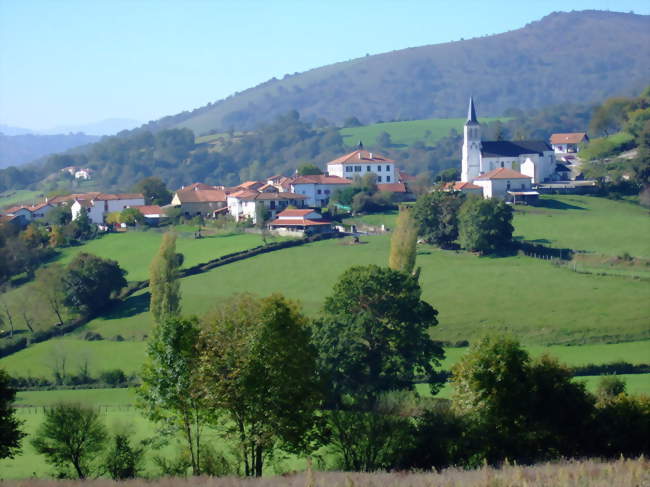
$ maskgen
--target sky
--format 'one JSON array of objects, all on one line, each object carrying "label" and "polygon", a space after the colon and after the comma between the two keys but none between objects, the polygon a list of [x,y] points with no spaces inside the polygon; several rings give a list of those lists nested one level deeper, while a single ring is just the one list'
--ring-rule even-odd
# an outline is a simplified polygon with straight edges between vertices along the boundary
[{"label": "sky", "polygon": [[0,123],[37,130],[94,122],[110,118],[128,118],[144,122],[205,105],[270,79],[340,61],[404,48],[493,34],[522,27],[554,11],[597,9],[650,14],[650,2],[646,0],[456,0],[330,1],[301,0],[0,0]]}]

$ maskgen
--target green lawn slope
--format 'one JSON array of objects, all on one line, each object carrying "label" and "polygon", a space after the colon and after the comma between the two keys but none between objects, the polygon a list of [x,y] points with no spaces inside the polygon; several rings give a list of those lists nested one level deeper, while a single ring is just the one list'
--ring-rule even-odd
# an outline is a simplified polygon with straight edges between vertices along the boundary
[{"label": "green lawn slope", "polygon": [[[367,145],[374,145],[378,136],[383,132],[390,134],[393,148],[398,148],[412,145],[417,140],[423,141],[425,145],[432,146],[440,139],[448,135],[452,129],[462,133],[465,118],[435,118],[430,119],[396,122],[379,123],[357,127],[344,128],[339,131],[345,144],[351,147],[357,145],[360,140]],[[486,124],[498,120],[508,120],[507,118],[489,117],[483,117],[480,122]]]}]

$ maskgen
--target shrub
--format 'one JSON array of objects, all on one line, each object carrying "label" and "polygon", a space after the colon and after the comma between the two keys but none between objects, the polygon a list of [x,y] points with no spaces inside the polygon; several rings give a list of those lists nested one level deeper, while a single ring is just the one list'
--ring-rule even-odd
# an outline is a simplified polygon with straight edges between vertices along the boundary
[{"label": "shrub", "polygon": [[112,369],[114,370],[103,371],[99,376],[100,381],[112,386],[116,386],[127,382],[127,378],[124,372],[120,369]]}]

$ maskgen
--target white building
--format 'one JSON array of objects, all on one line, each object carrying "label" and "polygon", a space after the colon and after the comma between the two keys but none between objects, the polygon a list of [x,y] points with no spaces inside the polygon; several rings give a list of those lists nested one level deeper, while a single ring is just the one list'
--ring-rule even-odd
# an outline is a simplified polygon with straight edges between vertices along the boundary
[{"label": "white building", "polygon": [[289,184],[291,192],[306,196],[305,204],[310,207],[318,208],[328,206],[331,195],[338,189],[342,189],[351,184],[351,180],[337,176],[327,175],[307,175],[305,176],[299,176],[292,179]]},{"label": "white building", "polygon": [[377,175],[377,183],[390,183],[397,182],[394,161],[378,154],[364,150],[361,143],[359,149],[327,163],[327,170],[329,175],[336,176],[352,180],[356,177],[361,177],[369,173]]},{"label": "white building", "polygon": [[531,191],[531,177],[508,168],[497,168],[474,179],[473,184],[479,186],[483,189],[483,198],[505,198],[509,192],[517,192],[519,193]]},{"label": "white building", "polygon": [[290,192],[280,192],[274,187],[269,185],[264,191],[248,190],[240,190],[227,196],[227,200],[228,212],[238,221],[249,219],[255,224],[257,221],[257,209],[258,205],[263,205],[270,213],[271,218],[275,218],[276,214],[284,210],[289,206],[293,206],[297,208],[303,208],[305,205],[306,196],[301,194],[297,194]]},{"label": "white building", "polygon": [[580,132],[576,133],[555,133],[550,136],[550,143],[556,154],[577,153],[580,151],[580,145],[588,143],[589,139],[586,132]]},{"label": "white building", "polygon": [[[461,182],[473,182],[479,177],[499,168],[504,168],[524,172],[532,178],[535,185],[548,180],[554,179],[556,164],[555,152],[547,142],[538,140],[506,141],[483,141],[481,135],[481,127],[477,119],[474,101],[470,98],[467,121],[464,127],[464,140],[462,150]],[[526,167],[522,168],[523,163],[527,163]]]},{"label": "white building", "polygon": [[75,198],[74,202],[71,206],[72,219],[75,220],[79,215],[82,210],[86,211],[91,221],[96,224],[103,224],[105,218],[109,213],[120,212],[126,208],[136,206],[144,206],[144,198],[142,194],[109,194],[101,193],[91,198],[87,199],[81,197]]}]

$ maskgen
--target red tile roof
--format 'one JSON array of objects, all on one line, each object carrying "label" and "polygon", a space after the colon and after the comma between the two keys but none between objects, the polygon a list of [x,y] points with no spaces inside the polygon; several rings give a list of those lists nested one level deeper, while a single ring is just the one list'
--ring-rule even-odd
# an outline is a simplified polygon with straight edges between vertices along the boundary
[{"label": "red tile roof", "polygon": [[504,179],[530,179],[532,178],[521,173],[508,168],[498,168],[476,178],[475,180],[481,180]]},{"label": "red tile roof", "polygon": [[461,191],[464,189],[477,189],[482,190],[482,187],[469,182],[464,182],[458,181],[456,182],[448,182],[443,185],[443,189],[448,190],[452,190]]},{"label": "red tile roof", "polygon": [[245,190],[241,190],[228,196],[230,196],[244,201],[265,200],[303,200],[307,198],[305,195],[288,192],[282,192],[262,193],[257,191]]},{"label": "red tile roof", "polygon": [[308,226],[327,225],[331,225],[332,223],[331,221],[323,220],[310,220],[302,218],[303,219],[277,219],[271,222],[270,225],[275,226]]},{"label": "red tile roof", "polygon": [[65,195],[58,196],[51,199],[48,201],[52,204],[57,204],[77,200],[81,201],[82,200],[90,200],[95,198],[102,193],[98,192],[90,192],[88,193],[81,193]]},{"label": "red tile roof", "polygon": [[334,164],[363,163],[393,163],[394,161],[390,159],[384,157],[376,153],[374,153],[364,150],[356,150],[329,162],[328,161],[328,165]]},{"label": "red tile roof", "polygon": [[7,214],[13,214],[21,209],[23,209],[27,210],[31,212],[32,211],[28,206],[24,205],[18,205],[16,206],[15,206],[8,208],[5,210]]},{"label": "red tile roof", "polygon": [[395,193],[407,193],[408,191],[404,183],[399,182],[397,183],[389,183],[377,184],[378,191],[383,191]]},{"label": "red tile roof", "polygon": [[156,205],[137,205],[135,206],[131,206],[131,208],[137,209],[141,214],[145,216],[150,215],[161,215],[165,213],[160,206]]},{"label": "red tile roof", "polygon": [[198,189],[198,188],[187,190],[178,191],[176,195],[181,203],[198,203],[221,202],[226,202],[227,196],[226,192],[221,189],[212,189],[213,187],[210,189]]},{"label": "red tile roof", "polygon": [[239,187],[247,189],[257,189],[265,185],[266,183],[259,181],[247,181],[239,185]]},{"label": "red tile roof", "polygon": [[137,193],[112,194],[111,194],[101,193],[95,197],[91,199],[100,201],[111,200],[118,200],[139,199],[144,199],[143,194]]},{"label": "red tile roof", "polygon": [[404,182],[415,181],[417,178],[401,170],[398,170],[398,177],[400,182]]},{"label": "red tile roof", "polygon": [[291,217],[304,216],[315,212],[315,210],[311,209],[286,209],[276,215],[278,218],[287,217]]},{"label": "red tile roof", "polygon": [[353,182],[351,180],[337,176],[327,175],[306,175],[304,176],[299,176],[292,179],[291,184],[350,184]]},{"label": "red tile roof", "polygon": [[582,142],[587,138],[587,134],[584,132],[580,132],[576,133],[556,133],[552,134],[550,140],[551,144],[578,144]]}]

